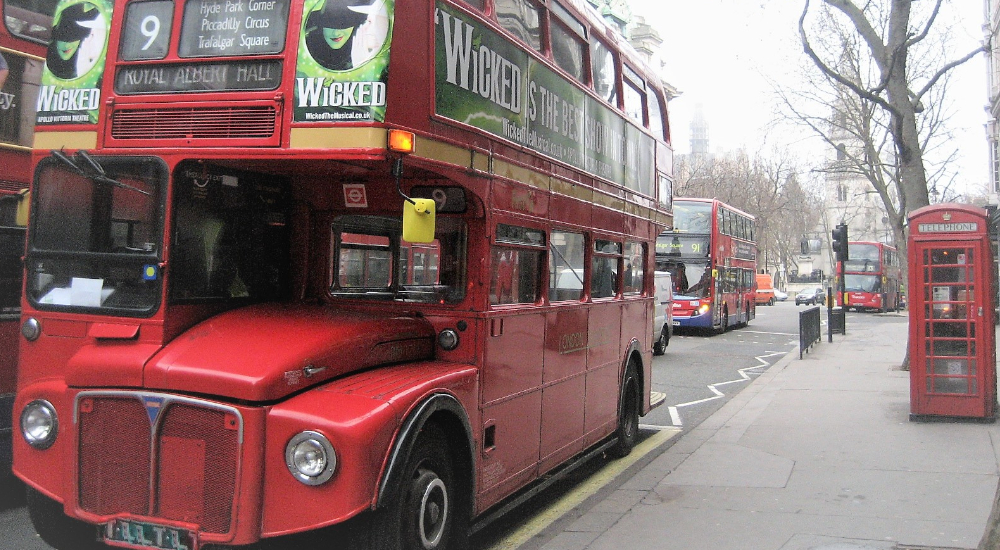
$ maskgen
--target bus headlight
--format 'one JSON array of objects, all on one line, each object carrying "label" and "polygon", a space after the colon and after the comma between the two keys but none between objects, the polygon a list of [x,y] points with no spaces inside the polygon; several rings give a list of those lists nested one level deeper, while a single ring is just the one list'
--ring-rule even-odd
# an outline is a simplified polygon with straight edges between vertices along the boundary
[{"label": "bus headlight", "polygon": [[286,446],[285,455],[286,465],[294,478],[307,485],[319,485],[329,480],[335,471],[337,460],[336,454],[329,440],[323,435],[314,431],[304,431],[293,437]]},{"label": "bus headlight", "polygon": [[438,335],[438,343],[443,350],[451,351],[457,348],[460,340],[458,334],[455,330],[449,328],[441,331]]},{"label": "bus headlight", "polygon": [[24,407],[20,417],[20,424],[23,437],[29,445],[37,449],[47,449],[53,444],[56,438],[58,427],[58,421],[55,409],[47,400],[34,400]]},{"label": "bus headlight", "polygon": [[709,304],[702,304],[698,309],[698,314],[700,315],[708,313],[711,307]]}]

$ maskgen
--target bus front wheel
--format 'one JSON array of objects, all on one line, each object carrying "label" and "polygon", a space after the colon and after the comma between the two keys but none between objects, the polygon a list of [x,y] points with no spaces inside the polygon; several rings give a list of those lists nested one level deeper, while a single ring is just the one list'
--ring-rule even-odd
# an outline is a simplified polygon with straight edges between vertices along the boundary
[{"label": "bus front wheel", "polygon": [[107,547],[96,542],[94,526],[69,517],[64,514],[62,504],[50,499],[36,490],[29,487],[27,491],[27,506],[31,522],[42,540],[54,548],[61,550],[94,550]]},{"label": "bus front wheel", "polygon": [[427,424],[422,430],[405,466],[403,482],[395,499],[387,509],[387,525],[377,530],[388,539],[377,542],[376,548],[388,550],[445,550],[461,546],[461,540],[453,540],[455,534],[461,537],[465,533],[453,533],[459,511],[455,508],[457,495],[455,483],[457,483],[444,432],[435,424]]}]

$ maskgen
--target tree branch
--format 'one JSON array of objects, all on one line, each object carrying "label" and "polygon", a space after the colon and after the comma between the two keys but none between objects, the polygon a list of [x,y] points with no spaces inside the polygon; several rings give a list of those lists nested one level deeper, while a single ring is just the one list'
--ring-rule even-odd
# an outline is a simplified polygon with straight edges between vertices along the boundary
[{"label": "tree branch", "polygon": [[903,47],[908,48],[914,44],[926,38],[939,12],[943,0],[936,0],[934,8],[923,30],[920,34],[909,39],[904,43]]},{"label": "tree branch", "polygon": [[987,46],[983,45],[972,51],[961,58],[948,63],[939,69],[934,75],[914,97],[912,101],[915,107],[920,101],[921,97],[929,91],[937,82],[945,74],[952,69],[968,61],[980,53],[987,51]]},{"label": "tree branch", "polygon": [[[898,114],[897,110],[883,98],[859,86],[825,64],[816,53],[809,42],[804,26],[804,22],[809,9],[810,0],[806,0],[802,14],[799,19],[798,25],[802,45],[805,53],[822,72],[832,79],[863,97],[879,105],[891,113]],[[828,3],[837,3],[846,4],[857,10],[848,0],[824,0]],[[871,29],[870,25],[865,21],[867,27]]]}]

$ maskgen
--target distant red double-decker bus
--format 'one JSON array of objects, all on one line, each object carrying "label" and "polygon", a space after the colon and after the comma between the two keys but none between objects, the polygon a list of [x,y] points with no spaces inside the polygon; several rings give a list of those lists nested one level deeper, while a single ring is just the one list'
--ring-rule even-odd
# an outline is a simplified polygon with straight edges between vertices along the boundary
[{"label": "distant red double-decker bus", "polygon": [[638,440],[639,418],[665,399],[651,390],[656,236],[670,224],[672,162],[663,83],[626,41],[582,0],[61,0],[56,8],[52,44],[39,91],[14,441],[14,471],[28,486],[28,508],[41,538],[58,549],[87,548],[97,538],[113,546],[162,549],[239,547],[312,533],[326,546],[429,550],[462,547],[469,530],[564,472],[569,462],[607,452],[624,456]]},{"label": "distant red double-decker bus", "polygon": [[10,475],[12,412],[15,391],[22,280],[27,197],[26,192],[31,180],[31,155],[37,94],[40,83],[46,48],[50,35],[55,0],[5,0],[0,2],[3,24],[0,28],[0,138],[0,480]]},{"label": "distant red double-decker bus", "polygon": [[673,320],[674,326],[707,329],[723,333],[728,327],[744,327],[754,318],[756,305],[755,290],[756,239],[755,220],[752,216],[717,200],[684,198],[674,200],[674,227],[657,237],[657,269],[672,272],[674,285]]},{"label": "distant red double-decker bus", "polygon": [[900,307],[902,285],[900,260],[896,248],[883,243],[854,241],[848,243],[848,258],[843,264],[843,273],[838,269],[838,276],[842,275],[844,279],[844,295],[838,294],[838,305],[859,311],[879,311],[896,310]]}]

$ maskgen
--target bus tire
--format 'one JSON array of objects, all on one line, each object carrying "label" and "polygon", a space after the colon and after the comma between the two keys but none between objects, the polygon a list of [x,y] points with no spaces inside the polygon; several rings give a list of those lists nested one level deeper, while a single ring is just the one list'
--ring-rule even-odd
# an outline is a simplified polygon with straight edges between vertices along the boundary
[{"label": "bus tire", "polygon": [[406,462],[403,472],[402,484],[384,512],[385,523],[375,526],[375,548],[382,550],[448,550],[461,547],[465,533],[455,533],[455,525],[462,523],[456,519],[461,512],[456,506],[458,496],[457,479],[454,472],[447,439],[442,429],[433,423],[428,423],[422,428]]},{"label": "bus tire", "polygon": [[669,340],[668,327],[664,325],[661,329],[658,339],[654,342],[653,347],[653,355],[659,356],[664,354],[666,348],[669,344]]},{"label": "bus tire", "polygon": [[42,540],[49,545],[58,550],[95,550],[108,547],[96,542],[96,526],[65,516],[62,504],[47,497],[38,491],[29,487],[26,496],[27,506],[30,519],[35,529]]},{"label": "bus tire", "polygon": [[610,452],[615,458],[621,458],[629,455],[638,440],[640,399],[640,385],[636,367],[631,361],[626,369],[621,389],[620,396],[618,420],[618,426],[615,433],[616,443],[611,447]]},{"label": "bus tire", "polygon": [[727,331],[729,326],[728,323],[728,309],[724,307],[721,320],[720,325],[718,329],[716,329],[716,334],[723,334]]}]

